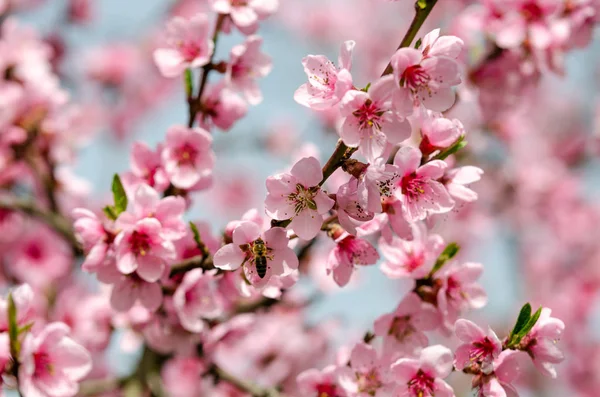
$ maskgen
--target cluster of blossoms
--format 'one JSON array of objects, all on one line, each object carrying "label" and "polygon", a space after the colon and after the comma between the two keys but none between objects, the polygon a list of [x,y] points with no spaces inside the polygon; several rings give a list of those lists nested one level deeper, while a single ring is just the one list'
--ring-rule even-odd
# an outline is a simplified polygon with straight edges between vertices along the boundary
[{"label": "cluster of blossoms", "polygon": [[[483,172],[464,151],[467,128],[452,114],[479,89],[485,102],[485,83],[500,59],[535,63],[532,74],[542,73],[542,59],[552,70],[563,52],[586,43],[596,15],[595,1],[484,1],[467,9],[461,18],[472,17],[495,44],[497,53],[467,76],[465,58],[469,41],[434,30],[418,39],[412,25],[399,50],[385,58],[383,75],[360,89],[352,63],[355,41],[343,42],[337,65],[322,55],[310,55],[302,60],[309,81],[296,90],[293,98],[333,124],[340,139],[331,157],[323,164],[315,150],[300,150],[289,168],[267,178],[264,209],[253,209],[228,223],[220,235],[213,235],[209,223],[183,220],[199,192],[209,191],[215,181],[216,156],[211,133],[230,129],[263,99],[257,81],[271,72],[271,59],[261,51],[260,23],[278,10],[278,0],[206,0],[199,5],[183,0],[174,5],[164,32],[152,45],[153,85],[179,77],[184,86],[188,108],[187,125],[174,124],[154,149],[141,141],[132,145],[130,169],[113,177],[113,202],[101,209],[83,200],[84,187],[62,166],[73,161],[75,146],[80,143],[81,111],[70,107],[53,68],[57,51],[9,19],[1,23],[0,89],[5,105],[0,111],[0,235],[2,275],[8,285],[21,285],[0,302],[3,386],[16,389],[23,396],[68,397],[81,394],[102,395],[142,389],[140,394],[179,396],[449,397],[461,394],[449,379],[454,371],[470,377],[470,387],[478,397],[516,396],[515,384],[527,355],[542,374],[557,378],[556,365],[564,360],[558,343],[566,327],[545,305],[533,314],[530,305],[524,305],[512,330],[504,339],[464,318],[469,310],[484,308],[488,296],[479,282],[484,266],[458,258],[459,245],[442,237],[447,222],[466,228],[456,238],[463,247],[472,209],[481,197],[470,184],[484,185]],[[342,328],[334,321],[308,326],[303,311],[312,301],[292,287],[308,274],[344,287],[359,279],[358,266],[377,265],[390,281],[402,280],[410,288],[393,311],[379,316],[361,342],[332,353],[329,342]],[[87,78],[124,92],[131,77],[142,73],[132,65],[146,62],[138,49],[116,45],[88,61]],[[137,371],[118,380],[113,368],[105,363],[107,347],[116,328],[123,333],[122,349],[144,350]],[[232,47],[226,60],[215,60],[218,37],[238,30],[244,41]],[[76,259],[104,285],[92,294],[71,270]],[[86,21],[90,4],[72,0],[67,11],[74,21]],[[437,1],[420,0],[414,5],[418,16],[427,16]],[[459,343],[456,349],[430,343],[436,332]],[[561,212],[545,219],[557,233],[567,224]],[[523,196],[518,199],[539,211],[530,191],[509,186]],[[0,1],[0,13],[28,2]],[[535,181],[534,194],[545,194],[546,182]],[[322,255],[312,255],[313,244],[328,244]],[[141,98],[136,114],[150,107],[149,100]],[[532,250],[531,262],[542,261],[539,250]],[[569,349],[584,349],[569,337]],[[210,73],[223,75],[217,82],[208,78]],[[598,251],[584,244],[590,258]],[[535,246],[535,238],[528,235],[523,241]],[[149,89],[139,97],[153,97]],[[578,240],[567,247],[578,250]]]}]

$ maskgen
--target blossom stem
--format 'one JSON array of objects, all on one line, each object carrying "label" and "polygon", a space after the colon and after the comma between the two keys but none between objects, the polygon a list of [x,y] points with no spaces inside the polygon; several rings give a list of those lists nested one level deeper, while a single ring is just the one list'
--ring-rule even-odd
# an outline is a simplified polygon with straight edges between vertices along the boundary
[{"label": "blossom stem", "polygon": [[219,34],[225,20],[227,14],[219,14],[217,17],[213,34],[212,39],[214,45],[214,49],[209,61],[202,69],[198,92],[195,98],[188,99],[189,110],[188,127],[191,128],[195,124],[196,116],[201,107],[202,96],[207,85],[209,72],[214,69],[213,64],[214,55],[216,50]]},{"label": "blossom stem", "polygon": [[[417,0],[415,3],[415,14],[409,27],[398,48],[398,49],[408,47],[411,45],[419,30],[429,15],[438,0]],[[381,76],[384,76],[392,73],[393,69],[391,63],[389,63]]]},{"label": "blossom stem", "polygon": [[71,246],[73,251],[76,255],[80,255],[83,251],[81,245],[75,236],[69,221],[57,213],[53,212],[47,211],[39,207],[34,203],[28,200],[15,199],[9,200],[4,199],[0,201],[0,209],[12,211],[18,211],[28,215],[39,220],[47,225],[64,238]]}]

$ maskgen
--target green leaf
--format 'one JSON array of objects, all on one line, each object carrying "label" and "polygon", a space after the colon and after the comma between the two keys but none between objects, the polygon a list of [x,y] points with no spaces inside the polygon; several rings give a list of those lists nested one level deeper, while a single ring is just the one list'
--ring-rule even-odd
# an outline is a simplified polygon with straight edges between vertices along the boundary
[{"label": "green leaf", "polygon": [[417,49],[421,46],[422,42],[422,40],[420,37],[415,44],[414,48]]},{"label": "green leaf", "polygon": [[519,335],[519,334],[529,322],[531,317],[531,311],[532,309],[530,303],[526,303],[522,308],[520,312],[515,325],[511,333],[511,338]]},{"label": "green leaf", "polygon": [[371,85],[371,83],[369,83],[362,89],[360,90],[367,93]]},{"label": "green leaf", "polygon": [[460,248],[459,244],[453,243],[449,243],[445,248],[436,261],[435,265],[430,273],[430,277],[436,272],[440,270],[447,261],[451,259],[459,252]]},{"label": "green leaf", "polygon": [[201,240],[199,232],[196,225],[192,222],[190,220],[189,224],[192,231],[194,240],[199,248],[204,245]]},{"label": "green leaf", "polygon": [[118,174],[115,174],[113,178],[112,187],[113,196],[114,200],[114,208],[116,216],[125,211],[127,207],[128,201],[125,191]]},{"label": "green leaf", "polygon": [[189,68],[185,70],[184,79],[185,91],[187,98],[191,98],[193,94],[193,75],[191,69],[190,70]]},{"label": "green leaf", "polygon": [[439,153],[430,160],[443,160],[447,158],[449,156],[457,152],[463,148],[467,145],[467,141],[464,141],[464,136],[461,136],[457,141],[445,150]]},{"label": "green leaf", "polygon": [[16,359],[19,357],[19,352],[20,348],[18,338],[17,312],[16,306],[11,292],[9,292],[8,297],[8,322],[9,330],[10,352],[12,357]]},{"label": "green leaf", "polygon": [[198,248],[202,251],[204,255],[208,255],[209,254],[208,249],[207,249],[205,244],[202,242],[201,237],[196,225],[192,222],[190,220],[189,224],[190,228],[192,231],[194,240]]},{"label": "green leaf", "polygon": [[420,9],[424,9],[427,8],[427,0],[417,0],[417,5]]},{"label": "green leaf", "polygon": [[522,329],[518,332],[519,340],[526,336],[532,329],[534,327],[538,320],[540,316],[542,311],[542,307],[540,307],[529,319],[527,323],[522,327]]},{"label": "green leaf", "polygon": [[116,216],[115,210],[113,206],[105,206],[103,209],[104,214],[110,219],[113,220],[113,221],[117,219],[117,214]]},{"label": "green leaf", "polygon": [[18,329],[18,334],[20,335],[22,334],[30,331],[34,324],[33,322],[28,324],[27,324],[19,328]]}]

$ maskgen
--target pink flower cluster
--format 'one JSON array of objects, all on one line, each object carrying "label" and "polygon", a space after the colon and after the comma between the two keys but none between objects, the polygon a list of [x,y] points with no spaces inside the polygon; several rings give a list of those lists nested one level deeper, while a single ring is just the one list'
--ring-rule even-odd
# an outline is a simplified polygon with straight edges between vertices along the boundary
[{"label": "pink flower cluster", "polygon": [[[0,285],[17,286],[0,304],[0,367],[2,388],[17,390],[23,397],[128,394],[178,396],[452,397],[470,392],[479,397],[516,397],[528,356],[541,374],[557,379],[557,365],[569,355],[566,378],[582,396],[595,392],[593,364],[600,350],[585,331],[600,282],[595,264],[600,254],[592,231],[600,218],[597,208],[583,198],[584,183],[572,174],[593,155],[584,150],[589,139],[573,142],[567,122],[543,109],[552,107],[538,84],[546,69],[558,71],[566,51],[588,44],[599,8],[596,0],[486,0],[467,6],[461,0],[409,2],[416,15],[399,49],[389,52],[383,9],[407,4],[358,5],[352,0],[280,4],[284,10],[310,10],[300,30],[340,42],[346,35],[336,64],[323,55],[309,55],[301,61],[308,80],[294,92],[295,102],[318,113],[339,139],[329,159],[322,158],[316,145],[299,143],[286,126],[270,150],[292,155],[288,166],[266,178],[264,206],[238,216],[229,206],[221,233],[213,235],[209,223],[186,221],[195,203],[210,209],[226,193],[249,208],[255,206],[250,197],[234,191],[219,167],[235,147],[213,146],[213,129],[229,130],[263,99],[258,80],[271,73],[272,59],[263,52],[259,26],[281,6],[277,0],[178,0],[169,6],[166,28],[142,45],[115,43],[91,50],[83,68],[86,79],[97,84],[91,92],[113,107],[99,111],[71,106],[59,78],[68,40],[57,33],[43,41],[12,18],[0,18],[0,232]],[[113,177],[112,202],[102,208],[88,197],[90,189],[69,170],[88,125],[97,116],[123,132],[179,84],[184,88],[188,119],[172,125],[157,146],[134,142],[128,170]],[[515,228],[524,272],[515,272],[531,300],[546,302],[534,314],[527,303],[506,336],[465,319],[470,310],[483,308],[488,302],[482,264],[465,259],[476,250],[489,254],[484,235],[501,244],[505,227]],[[375,288],[392,286],[388,308],[380,311],[360,342],[333,349],[347,330],[355,341],[355,330],[335,316],[315,322],[307,309],[329,292],[356,285],[370,276],[366,266],[379,269],[388,280]],[[418,31],[436,2],[445,15],[458,15],[449,27],[456,36],[434,30],[421,37]],[[111,361],[111,349],[140,353],[138,367],[121,378]],[[89,1],[69,1],[65,22],[80,25],[94,20]],[[0,1],[0,17],[30,2]],[[244,36],[224,52],[220,35]],[[78,267],[102,283],[93,292]],[[248,136],[242,143],[264,144],[264,139]],[[525,107],[524,100],[533,98],[544,106]],[[361,48],[360,62],[353,62],[354,48]],[[537,96],[520,97],[529,90],[540,89]],[[483,32],[484,52],[475,37]],[[365,74],[378,77],[358,84]],[[351,311],[357,305],[350,297],[346,302]],[[585,264],[572,272],[573,262]]]}]

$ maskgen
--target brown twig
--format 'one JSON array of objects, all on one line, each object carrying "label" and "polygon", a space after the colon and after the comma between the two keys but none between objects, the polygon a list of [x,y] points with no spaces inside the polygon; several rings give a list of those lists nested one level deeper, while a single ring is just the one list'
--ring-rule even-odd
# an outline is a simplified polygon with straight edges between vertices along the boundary
[{"label": "brown twig", "polygon": [[31,201],[19,199],[0,199],[0,209],[21,212],[44,223],[50,227],[67,241],[71,246],[75,255],[81,255],[83,251],[80,243],[76,238],[70,223],[66,218],[56,213],[45,210],[39,207]]},{"label": "brown twig", "polygon": [[202,103],[202,96],[207,84],[210,71],[214,69],[213,61],[218,39],[219,33],[227,16],[226,14],[219,14],[217,17],[213,34],[212,39],[214,46],[214,50],[209,61],[202,69],[198,92],[195,98],[188,99],[189,112],[188,121],[188,126],[190,129],[194,125],[197,114],[201,107]]}]

